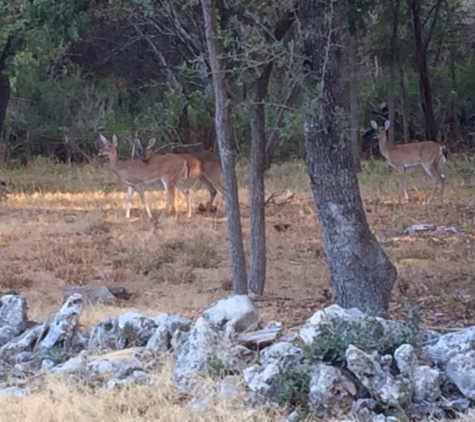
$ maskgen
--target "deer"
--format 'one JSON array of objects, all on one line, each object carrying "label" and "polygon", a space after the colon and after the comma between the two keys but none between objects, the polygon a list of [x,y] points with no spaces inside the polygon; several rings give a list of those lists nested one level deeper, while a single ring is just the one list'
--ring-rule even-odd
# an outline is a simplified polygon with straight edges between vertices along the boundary
[{"label": "deer", "polygon": [[[224,188],[221,179],[221,164],[218,156],[210,151],[202,150],[198,152],[188,153],[176,153],[172,155],[183,158],[187,163],[189,168],[188,179],[199,179],[209,193],[209,200],[206,205],[207,212],[210,213],[218,190],[224,197]],[[153,150],[157,138],[151,138],[145,148],[138,137],[134,141],[138,148],[140,156],[143,162],[148,163],[156,154]]]},{"label": "deer", "polygon": [[387,131],[390,126],[390,121],[386,120],[383,127],[379,127],[373,119],[370,123],[375,132],[379,142],[379,148],[387,163],[398,171],[404,200],[408,202],[405,173],[406,168],[421,166],[434,182],[430,196],[426,204],[429,205],[438,186],[440,185],[440,198],[443,199],[445,177],[441,169],[442,165],[447,161],[447,153],[445,147],[434,141],[424,141],[415,143],[394,145],[389,144],[387,137]]},{"label": "deer", "polygon": [[151,212],[145,198],[144,189],[145,185],[155,182],[161,181],[167,194],[167,208],[170,209],[170,213],[176,217],[176,189],[180,190],[185,198],[187,209],[187,217],[191,218],[191,211],[189,199],[189,193],[183,183],[184,179],[188,178],[189,168],[187,163],[184,159],[173,154],[155,154],[151,159],[149,164],[145,164],[141,159],[135,159],[119,160],[118,155],[118,140],[115,134],[110,142],[102,133],[100,136],[99,157],[107,157],[109,161],[109,167],[127,187],[126,212],[126,218],[130,218],[130,211],[132,198],[135,191],[138,192],[149,218],[153,218]]}]

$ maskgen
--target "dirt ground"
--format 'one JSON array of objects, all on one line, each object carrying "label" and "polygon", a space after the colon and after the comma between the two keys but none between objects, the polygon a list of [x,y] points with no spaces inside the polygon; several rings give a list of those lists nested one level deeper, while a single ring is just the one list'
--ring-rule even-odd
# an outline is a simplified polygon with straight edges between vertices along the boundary
[{"label": "dirt ground", "polygon": [[[226,220],[223,211],[223,198],[218,196],[218,213],[213,217],[206,217],[196,212],[196,206],[208,197],[198,182],[189,182],[195,211],[191,221],[185,218],[183,202],[179,206],[180,216],[176,222],[165,213],[165,195],[161,188],[150,189],[147,194],[155,220],[148,220],[138,197],[134,198],[131,220],[125,220],[125,190],[105,165],[98,163],[82,166],[57,165],[40,159],[27,167],[6,170],[1,177],[7,181],[7,199],[0,201],[0,290],[13,290],[27,297],[30,319],[38,319],[57,310],[62,300],[65,285],[92,285],[123,286],[132,293],[131,299],[112,306],[87,308],[81,320],[83,326],[89,326],[108,316],[118,315],[127,310],[136,310],[147,315],[169,312],[195,318],[212,302],[231,292]],[[400,204],[398,178],[384,163],[365,162],[359,179],[367,216],[371,228],[398,270],[399,275],[391,304],[391,317],[404,318],[406,302],[421,309],[425,327],[448,331],[475,324],[475,266],[474,262],[475,222],[475,168],[467,157],[452,158],[451,166],[446,169],[447,185],[443,204],[436,200],[430,207],[424,206],[423,199],[430,185],[427,175],[416,169],[409,171],[410,203]],[[282,321],[288,330],[296,329],[314,312],[332,303],[332,295],[319,227],[304,163],[286,163],[272,168],[267,177],[267,196],[275,195],[266,206],[268,269],[266,297],[258,302],[263,322]],[[249,242],[249,211],[247,206],[246,163],[239,164],[240,193],[246,250]],[[428,223],[452,229],[405,235],[403,231],[410,225]]]}]

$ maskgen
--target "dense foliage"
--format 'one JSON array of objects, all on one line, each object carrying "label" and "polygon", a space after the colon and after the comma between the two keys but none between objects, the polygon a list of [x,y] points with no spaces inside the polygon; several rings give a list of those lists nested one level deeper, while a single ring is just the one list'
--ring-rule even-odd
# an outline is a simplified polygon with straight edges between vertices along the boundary
[{"label": "dense foliage", "polygon": [[[157,136],[161,143],[203,143],[209,148],[215,141],[213,123],[214,103],[200,4],[193,0],[40,1],[16,0],[0,0],[0,54],[11,38],[14,48],[7,51],[6,70],[11,89],[3,136],[10,158],[28,157],[35,154],[54,156],[62,160],[90,158],[94,153],[94,143],[99,131],[117,134],[126,154],[130,154],[131,140],[137,131],[142,137]],[[274,29],[283,15],[296,6],[289,0],[219,2],[220,30],[227,57],[230,85],[228,94],[233,99],[232,132],[237,150],[247,154],[250,144],[249,111],[248,95],[251,81],[267,62],[274,62],[266,103],[266,124],[268,137],[279,126],[280,147],[275,158],[303,156],[302,114],[312,103],[295,89],[301,84],[302,60],[298,18],[282,40],[275,38]],[[358,128],[365,150],[372,142],[365,135],[369,120],[387,113],[380,103],[388,103],[390,87],[394,89],[395,128],[398,142],[404,137],[404,123],[410,139],[424,139],[425,132],[419,76],[419,60],[413,32],[413,5],[416,1],[354,0],[348,14],[349,33],[357,38]],[[472,14],[475,4],[472,0],[427,0],[419,7],[423,45],[426,49],[433,110],[438,138],[453,150],[473,146],[475,129],[475,28]],[[349,82],[349,66],[345,74]]]}]

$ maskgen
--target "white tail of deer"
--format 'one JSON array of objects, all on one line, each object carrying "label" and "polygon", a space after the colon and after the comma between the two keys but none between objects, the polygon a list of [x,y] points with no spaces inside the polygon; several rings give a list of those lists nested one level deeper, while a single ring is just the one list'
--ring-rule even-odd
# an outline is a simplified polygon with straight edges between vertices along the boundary
[{"label": "white tail of deer", "polygon": [[146,165],[142,160],[138,159],[119,160],[117,151],[118,143],[117,137],[114,134],[111,142],[101,134],[100,139],[101,143],[98,155],[109,158],[109,165],[111,169],[127,187],[126,212],[126,218],[129,218],[132,198],[135,191],[137,191],[143,203],[149,217],[153,218],[145,198],[144,191],[145,184],[161,181],[167,193],[167,205],[173,215],[176,215],[176,190],[177,188],[184,194],[187,205],[187,213],[189,218],[191,215],[188,192],[182,181],[188,177],[188,166],[185,160],[172,154],[160,155],[162,154],[156,154],[153,165]]},{"label": "white tail of deer", "polygon": [[388,164],[397,170],[399,175],[404,199],[408,201],[408,196],[406,188],[406,183],[405,172],[406,168],[422,166],[434,183],[430,196],[426,204],[430,204],[437,188],[440,184],[440,195],[442,200],[444,189],[444,181],[445,177],[441,169],[442,165],[446,162],[447,158],[444,147],[437,143],[432,141],[426,141],[408,144],[390,145],[386,136],[390,125],[390,121],[386,119],[384,127],[379,127],[375,121],[371,121],[371,126],[376,132],[378,138],[380,151],[386,160]]},{"label": "white tail of deer", "polygon": [[[198,178],[209,193],[209,200],[206,206],[207,212],[211,211],[213,203],[217,194],[217,189],[224,197],[224,188],[221,179],[221,166],[219,158],[216,154],[206,150],[202,150],[202,151],[190,153],[181,153],[173,154],[183,159],[187,162],[189,169],[188,178],[193,179]],[[153,148],[155,144],[155,138],[151,139],[144,149],[141,142],[137,137],[135,141],[140,146],[139,149],[141,153],[141,158],[143,161],[148,163],[151,158],[156,155],[153,151]]]}]

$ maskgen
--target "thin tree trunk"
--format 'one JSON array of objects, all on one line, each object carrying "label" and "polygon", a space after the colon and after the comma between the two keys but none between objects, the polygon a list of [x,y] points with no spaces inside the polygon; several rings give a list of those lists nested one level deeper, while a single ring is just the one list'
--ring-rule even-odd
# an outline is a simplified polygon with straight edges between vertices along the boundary
[{"label": "thin tree trunk", "polygon": [[393,7],[392,32],[391,38],[389,56],[390,54],[389,65],[389,81],[388,104],[389,119],[391,123],[389,130],[389,143],[393,145],[395,142],[395,129],[396,125],[395,118],[395,96],[396,74],[396,68],[399,58],[398,37],[399,13],[399,8],[400,0],[393,0]]},{"label": "thin tree trunk", "polygon": [[437,131],[432,102],[432,97],[429,71],[427,63],[427,50],[429,38],[424,44],[422,33],[421,12],[421,0],[409,0],[409,5],[411,9],[414,35],[416,60],[419,77],[419,84],[421,100],[421,104],[425,120],[425,129],[426,139],[436,141],[437,139]]},{"label": "thin tree trunk", "polygon": [[11,53],[12,47],[12,37],[9,37],[7,40],[0,57],[0,150],[3,150],[2,146],[3,144],[3,136],[6,114],[8,106],[10,99],[10,87],[9,78],[5,71],[6,71],[6,63],[7,59]]},{"label": "thin tree trunk", "polygon": [[256,81],[251,93],[250,115],[251,135],[251,154],[250,169],[249,194],[251,238],[250,253],[249,282],[249,287],[250,291],[256,294],[262,295],[265,287],[266,271],[266,239],[265,216],[265,194],[264,177],[266,162],[265,106],[264,101],[267,90],[268,82],[270,75],[270,69],[266,69],[262,77]]},{"label": "thin tree trunk", "polygon": [[344,117],[340,111],[344,109],[345,99],[341,70],[342,31],[345,14],[346,0],[301,0],[299,9],[303,39],[304,51],[308,68],[306,79],[306,86],[309,93],[319,104],[318,114],[314,112],[306,115],[304,126],[308,170],[323,235],[325,251],[330,271],[331,283],[334,289],[337,303],[346,308],[357,307],[366,312],[378,312],[387,308],[397,272],[369,229],[361,198],[356,175],[353,169],[352,147]]},{"label": "thin tree trunk", "polygon": [[358,45],[356,35],[356,30],[350,37],[349,53],[350,75],[350,111],[351,141],[353,152],[354,169],[356,173],[361,172],[361,165],[359,153],[358,134],[358,108],[357,95],[358,91],[357,74],[357,59]]},{"label": "thin tree trunk", "polygon": [[248,290],[245,258],[243,245],[240,209],[238,197],[238,186],[235,168],[235,162],[232,147],[230,128],[230,101],[226,93],[225,67],[222,62],[222,48],[218,38],[214,0],[202,0],[202,8],[204,17],[206,37],[216,102],[215,119],[217,137],[222,168],[222,172],[225,189],[225,196],[228,225],[229,245],[231,261],[233,289],[234,294],[247,294]]},{"label": "thin tree trunk", "polygon": [[402,115],[403,123],[403,131],[404,143],[408,143],[410,139],[409,122],[408,114],[406,109],[407,99],[407,94],[405,78],[404,66],[401,62],[399,65],[399,75],[400,97],[400,106]]}]

